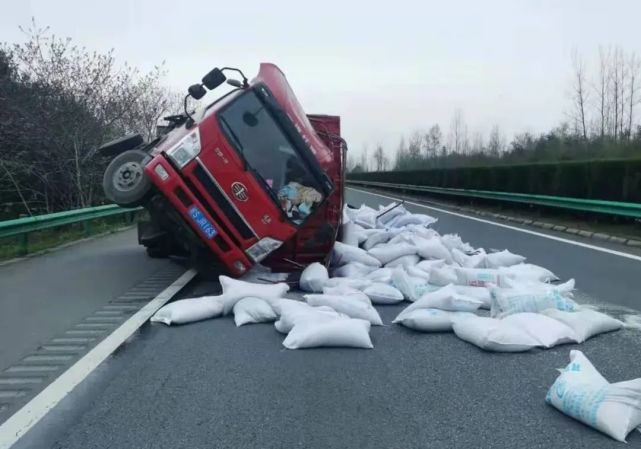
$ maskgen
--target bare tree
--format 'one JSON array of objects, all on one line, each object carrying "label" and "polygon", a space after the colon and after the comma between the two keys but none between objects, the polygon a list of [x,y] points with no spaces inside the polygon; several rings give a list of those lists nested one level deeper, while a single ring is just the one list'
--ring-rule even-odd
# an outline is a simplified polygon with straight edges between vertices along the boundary
[{"label": "bare tree", "polygon": [[32,22],[31,27],[23,30],[27,40],[20,44],[0,46],[0,51],[11,63],[4,65],[7,107],[0,112],[0,123],[10,118],[12,125],[0,131],[0,160],[5,168],[9,167],[24,196],[43,203],[47,210],[90,206],[101,196],[100,182],[104,168],[104,162],[95,157],[94,149],[105,141],[128,132],[137,131],[149,135],[168,104],[167,95],[158,82],[165,71],[159,66],[145,75],[129,65],[118,65],[112,51],[100,54],[75,45],[70,39],[59,38]]},{"label": "bare tree", "polygon": [[572,53],[573,75],[573,82],[572,99],[574,111],[573,116],[574,121],[579,124],[581,134],[584,140],[587,141],[586,110],[588,92],[587,87],[585,63],[582,57],[575,49]]},{"label": "bare tree", "polygon": [[612,116],[612,121],[611,125],[612,131],[612,135],[615,141],[622,137],[624,119],[623,115],[625,110],[624,94],[626,73],[626,69],[623,52],[622,48],[618,47],[614,49],[611,60],[610,77],[609,85],[610,89],[609,97],[610,97],[610,108]]},{"label": "bare tree", "polygon": [[638,82],[640,74],[641,62],[634,52],[629,56],[628,65],[628,121],[627,132],[626,132],[628,139],[632,139],[634,119],[634,111],[636,106],[641,100],[638,95],[639,86]]},{"label": "bare tree", "polygon": [[609,48],[606,52],[603,48],[599,48],[599,73],[596,87],[599,103],[598,107],[599,111],[600,127],[600,137],[603,138],[606,134],[606,130],[608,126],[608,121],[610,113],[609,108],[609,101],[608,97],[610,89],[609,84],[611,80],[610,67],[611,55],[611,51]]},{"label": "bare tree", "polygon": [[378,144],[374,152],[374,157],[373,155],[375,166],[376,171],[383,171],[385,168],[385,156],[383,148],[380,144]]},{"label": "bare tree", "polygon": [[363,172],[367,172],[369,168],[368,153],[367,145],[363,145],[363,147],[360,158],[360,164],[359,164]]},{"label": "bare tree", "polygon": [[408,145],[407,149],[409,158],[411,162],[415,163],[420,160],[421,156],[421,152],[423,137],[420,132],[414,132],[410,137],[408,141]]},{"label": "bare tree", "polygon": [[476,131],[473,135],[471,147],[470,149],[472,153],[484,153],[485,151],[485,144],[483,136],[481,132],[480,131]]},{"label": "bare tree", "polygon": [[430,129],[424,138],[425,142],[425,154],[428,159],[436,157],[442,145],[442,134],[439,125],[435,123]]},{"label": "bare tree", "polygon": [[454,114],[451,121],[449,138],[450,144],[450,150],[458,154],[468,152],[469,144],[467,133],[467,126],[464,119],[463,113],[461,109],[457,109]]},{"label": "bare tree", "polygon": [[498,125],[494,125],[490,132],[487,149],[489,154],[497,158],[502,152],[505,146],[505,140],[501,133]]},{"label": "bare tree", "polygon": [[396,153],[395,165],[395,169],[404,169],[408,168],[407,166],[408,158],[407,149],[404,137],[401,137]]}]

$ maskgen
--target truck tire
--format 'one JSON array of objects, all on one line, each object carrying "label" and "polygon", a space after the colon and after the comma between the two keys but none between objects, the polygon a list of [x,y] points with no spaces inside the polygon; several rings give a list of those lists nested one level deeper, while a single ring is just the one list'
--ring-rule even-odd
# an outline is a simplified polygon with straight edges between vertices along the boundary
[{"label": "truck tire", "polygon": [[120,154],[113,159],[105,171],[103,179],[103,187],[106,197],[118,205],[125,207],[133,207],[142,205],[151,190],[152,184],[151,180],[145,175],[144,171],[143,160],[148,156],[145,152],[137,150],[129,150]]},{"label": "truck tire", "polygon": [[220,275],[230,275],[224,265],[215,259],[206,249],[193,246],[190,248],[189,261],[190,266],[198,272],[200,279],[207,281],[217,281]]},{"label": "truck tire", "polygon": [[148,246],[150,247],[146,247],[146,250],[148,257],[153,258],[168,258],[171,254],[171,253],[167,248],[155,246]]}]

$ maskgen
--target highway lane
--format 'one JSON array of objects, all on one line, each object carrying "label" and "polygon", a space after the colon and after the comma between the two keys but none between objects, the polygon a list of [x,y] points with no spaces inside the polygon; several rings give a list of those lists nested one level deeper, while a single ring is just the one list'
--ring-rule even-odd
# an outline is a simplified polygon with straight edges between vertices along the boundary
[{"label": "highway lane", "polygon": [[[229,317],[178,327],[146,324],[140,332],[18,443],[17,448],[293,448],[361,448],[421,447],[440,448],[614,448],[622,445],[568,418],[545,404],[544,395],[558,374],[555,369],[567,365],[570,348],[581,348],[608,380],[617,381],[641,376],[638,362],[641,333],[632,329],[599,336],[581,345],[569,345],[522,354],[494,354],[481,351],[449,334],[424,335],[393,325],[372,328],[374,350],[326,349],[291,351],[282,349],[282,337],[267,323],[236,328]],[[598,301],[627,302],[629,298],[611,283],[638,279],[638,262],[627,260],[621,263],[607,254],[580,251],[564,244],[479,223],[466,223],[464,218],[442,215],[437,228],[442,232],[457,232],[476,246],[505,248],[527,255],[532,262],[547,266],[563,277],[576,276],[579,288]],[[599,279],[612,294],[603,297],[579,271],[580,266],[604,269]],[[217,293],[219,285],[197,281],[184,292],[182,297]],[[367,201],[372,207],[380,201],[376,197],[349,192],[349,202]],[[404,305],[378,308],[387,324]],[[632,432],[627,448],[641,447],[641,433]]]},{"label": "highway lane", "polygon": [[[638,310],[641,310],[641,297],[634,286],[638,285],[641,280],[641,262],[606,253],[521,232],[419,206],[407,204],[407,209],[413,212],[429,214],[439,219],[433,227],[441,233],[457,233],[466,241],[477,247],[504,249],[526,256],[528,262],[546,267],[563,279],[575,278],[579,290],[598,302],[605,302]],[[379,194],[365,193],[359,189],[349,189],[348,202],[356,207],[362,204],[387,204],[392,201],[386,196],[400,198],[396,193],[385,193]],[[608,245],[607,249],[615,249],[637,255],[632,248],[622,246]],[[576,237],[573,241],[596,245],[595,241]],[[546,234],[569,239],[571,235],[551,232]],[[539,233],[543,233],[540,228],[518,226],[519,228],[530,229]]]},{"label": "highway lane", "polygon": [[27,353],[65,330],[100,306],[128,290],[134,285],[168,264],[167,260],[151,259],[147,257],[144,248],[138,246],[135,228],[126,231],[109,235],[74,245],[42,255],[24,259],[8,265],[0,266],[0,287],[2,299],[0,303],[0,351],[0,371],[14,363]]}]

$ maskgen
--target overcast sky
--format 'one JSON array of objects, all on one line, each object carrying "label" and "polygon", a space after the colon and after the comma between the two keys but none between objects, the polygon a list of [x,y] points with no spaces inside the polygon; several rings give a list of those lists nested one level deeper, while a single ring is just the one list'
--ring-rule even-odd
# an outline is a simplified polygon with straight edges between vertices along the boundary
[{"label": "overcast sky", "polygon": [[342,115],[343,132],[354,154],[380,143],[393,150],[397,145],[401,135],[439,123],[446,134],[454,110],[462,109],[470,130],[487,132],[496,123],[508,136],[521,131],[543,132],[559,124],[567,110],[572,48],[576,48],[589,59],[597,55],[599,46],[618,45],[641,54],[640,20],[641,0],[456,1],[375,1],[323,0],[318,2],[265,0],[222,1],[112,0],[97,3],[89,0],[0,0],[0,41],[19,42],[25,38],[17,28],[35,17],[38,25],[49,25],[55,34],[70,37],[78,43],[102,52],[114,48],[118,59],[147,70],[164,59],[168,72],[166,84],[183,90],[214,66],[237,66],[253,76],[260,61],[274,62],[283,69],[307,112]]}]

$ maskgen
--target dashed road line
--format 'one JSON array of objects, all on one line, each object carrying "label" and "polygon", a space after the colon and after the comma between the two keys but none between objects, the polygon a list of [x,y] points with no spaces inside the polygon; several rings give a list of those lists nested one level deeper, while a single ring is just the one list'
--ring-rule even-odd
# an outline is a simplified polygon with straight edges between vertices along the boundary
[{"label": "dashed road line", "polygon": [[[7,419],[0,427],[0,449],[8,449],[36,424],[80,383],[99,365],[121,345],[161,307],[166,303],[192,279],[196,273],[193,269],[184,273],[173,283],[135,313],[62,374],[17,412]],[[62,367],[51,365],[23,365],[9,368],[6,372],[55,371]],[[18,394],[19,390],[0,390],[0,395],[5,391],[4,395]],[[75,332],[105,332],[102,330],[82,329]],[[16,396],[8,396],[9,400]],[[29,391],[25,390],[24,395]],[[74,331],[70,330],[67,334]],[[50,355],[45,357],[54,357]]]}]

